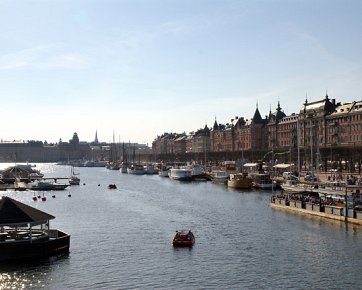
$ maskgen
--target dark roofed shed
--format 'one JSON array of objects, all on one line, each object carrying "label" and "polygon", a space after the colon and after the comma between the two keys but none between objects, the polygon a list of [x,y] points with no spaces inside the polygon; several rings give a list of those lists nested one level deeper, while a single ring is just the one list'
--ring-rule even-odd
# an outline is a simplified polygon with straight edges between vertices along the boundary
[{"label": "dark roofed shed", "polygon": [[35,224],[44,223],[56,217],[32,207],[13,199],[9,197],[3,196],[0,202],[0,226],[8,225],[25,224],[23,223]]}]

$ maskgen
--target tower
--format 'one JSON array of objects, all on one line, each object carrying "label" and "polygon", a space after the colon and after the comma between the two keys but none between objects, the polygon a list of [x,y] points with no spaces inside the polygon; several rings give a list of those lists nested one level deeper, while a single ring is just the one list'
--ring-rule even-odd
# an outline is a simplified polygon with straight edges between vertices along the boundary
[{"label": "tower", "polygon": [[97,129],[95,133],[95,138],[94,142],[95,144],[99,144],[97,133]]}]

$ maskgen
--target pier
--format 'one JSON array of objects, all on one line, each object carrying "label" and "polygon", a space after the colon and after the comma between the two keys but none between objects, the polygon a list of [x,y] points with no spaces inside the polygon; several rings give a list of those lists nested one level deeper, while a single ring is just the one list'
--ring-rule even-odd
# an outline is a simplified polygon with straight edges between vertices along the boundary
[{"label": "pier", "polygon": [[[306,214],[353,224],[362,225],[362,211],[355,207],[360,204],[361,198],[362,186],[346,186],[343,196],[340,191],[335,193],[341,197],[340,203],[336,204],[329,204],[320,198],[318,200],[311,198],[306,198],[307,193],[301,194],[272,195],[270,203],[270,208],[279,209],[301,214]],[[300,197],[296,199],[292,196],[297,196]],[[347,198],[352,197],[352,202]]]},{"label": "pier", "polygon": [[29,183],[36,180],[54,180],[55,184],[58,180],[69,180],[69,177],[44,177],[40,179],[19,178],[11,178],[1,179],[0,182],[0,191],[12,190],[16,191],[20,191],[31,190]]}]

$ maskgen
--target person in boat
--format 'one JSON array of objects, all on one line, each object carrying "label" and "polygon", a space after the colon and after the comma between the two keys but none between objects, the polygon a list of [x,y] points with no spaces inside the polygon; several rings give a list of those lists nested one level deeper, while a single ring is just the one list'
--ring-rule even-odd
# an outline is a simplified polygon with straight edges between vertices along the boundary
[{"label": "person in boat", "polygon": [[191,231],[190,229],[187,236],[189,240],[192,240],[194,236],[192,232]]},{"label": "person in boat", "polygon": [[179,233],[176,229],[176,233],[174,239],[175,240],[181,239],[180,238],[180,231]]}]

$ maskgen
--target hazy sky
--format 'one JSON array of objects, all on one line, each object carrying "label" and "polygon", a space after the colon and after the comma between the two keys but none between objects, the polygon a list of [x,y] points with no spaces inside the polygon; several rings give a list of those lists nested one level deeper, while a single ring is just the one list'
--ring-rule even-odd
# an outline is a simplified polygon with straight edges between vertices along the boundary
[{"label": "hazy sky", "polygon": [[97,129],[100,141],[112,141],[114,132],[116,141],[151,142],[164,132],[191,132],[207,125],[212,126],[216,116],[218,123],[228,123],[234,116],[252,117],[257,103],[262,116],[267,115],[271,106],[274,112],[278,101],[286,114],[297,113],[305,100],[314,101],[324,98],[327,88],[329,97],[341,102],[361,101],[362,83],[362,1],[306,0],[265,1],[251,0],[6,0],[0,0],[0,81],[1,121],[0,138],[4,140],[36,140],[56,142],[60,139],[69,140],[76,131],[81,141],[93,141]]}]

